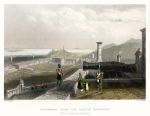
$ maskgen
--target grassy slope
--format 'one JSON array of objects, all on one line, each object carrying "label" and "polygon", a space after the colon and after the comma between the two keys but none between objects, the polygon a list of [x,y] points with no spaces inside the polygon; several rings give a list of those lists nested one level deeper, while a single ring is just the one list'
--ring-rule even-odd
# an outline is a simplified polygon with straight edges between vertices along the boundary
[{"label": "grassy slope", "polygon": [[90,85],[89,90],[86,94],[83,90],[83,92],[78,92],[76,96],[75,95],[74,99],[93,99],[97,100],[106,99],[118,99],[116,100],[121,99],[145,99],[145,86],[143,85],[139,85],[141,86],[134,84],[136,85],[114,85],[110,86],[110,85],[108,86],[103,89],[103,93],[101,95],[100,91],[99,93],[96,87],[94,86],[96,85]]},{"label": "grassy slope", "polygon": [[64,57],[68,59],[75,59],[80,57],[84,54],[80,53],[74,53],[68,52],[64,50],[60,50],[56,51],[51,51],[48,55],[48,56],[53,57]]},{"label": "grassy slope", "polygon": [[[56,81],[56,66],[50,66],[46,63],[42,64],[41,64],[34,66],[35,70],[34,72],[30,71],[24,71],[27,73],[24,73],[24,74],[20,72],[21,73],[17,72],[10,73],[6,75],[5,76],[5,80],[4,89],[6,89],[4,90],[11,89],[17,86],[19,82],[19,80],[22,74],[22,78],[24,81],[26,86],[31,85],[33,83],[48,83]],[[78,68],[77,66],[69,65],[63,67],[64,73],[64,77],[62,78],[66,78],[67,77],[76,71]]]}]

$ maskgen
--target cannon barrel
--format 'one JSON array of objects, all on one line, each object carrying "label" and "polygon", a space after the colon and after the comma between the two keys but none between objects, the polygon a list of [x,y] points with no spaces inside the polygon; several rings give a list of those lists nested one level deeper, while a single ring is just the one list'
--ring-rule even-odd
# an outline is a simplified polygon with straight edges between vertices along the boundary
[{"label": "cannon barrel", "polygon": [[99,69],[100,63],[101,62],[93,63],[89,63],[85,61],[83,63],[83,70],[96,69],[96,70]]},{"label": "cannon barrel", "polygon": [[136,72],[136,69],[135,64],[128,64],[117,62],[99,62],[91,63],[84,61],[83,64],[83,70],[90,70],[90,69],[94,70],[98,70],[100,68],[102,71],[106,72],[111,71],[115,71],[115,72],[119,71],[124,72]]},{"label": "cannon barrel", "polygon": [[[119,62],[113,62],[115,61],[109,62],[98,62],[92,63],[94,62],[90,63],[85,61],[83,63],[83,70],[89,70],[86,76],[85,75],[85,79],[91,82],[95,82],[95,77],[96,73],[99,69],[103,72],[103,82],[110,83],[114,82],[114,83],[118,82],[116,83],[139,83],[137,84],[141,83],[145,83],[145,79],[140,77],[136,77],[135,79],[134,75],[136,72],[136,65],[134,64],[127,64]],[[95,73],[91,73],[92,71],[95,72]],[[95,75],[92,75],[93,74]]]}]

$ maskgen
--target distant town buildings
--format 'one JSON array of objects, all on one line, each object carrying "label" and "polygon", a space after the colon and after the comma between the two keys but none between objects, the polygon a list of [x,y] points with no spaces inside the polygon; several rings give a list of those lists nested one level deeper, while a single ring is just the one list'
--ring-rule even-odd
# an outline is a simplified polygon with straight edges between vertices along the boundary
[{"label": "distant town buildings", "polygon": [[78,61],[75,59],[67,59],[66,57],[66,59],[59,57],[55,57],[51,58],[50,62],[55,65],[61,64],[62,65],[73,65],[77,63]]},{"label": "distant town buildings", "polygon": [[50,62],[53,64],[59,65],[58,64],[64,65],[64,58],[54,57],[52,58],[51,58]]}]

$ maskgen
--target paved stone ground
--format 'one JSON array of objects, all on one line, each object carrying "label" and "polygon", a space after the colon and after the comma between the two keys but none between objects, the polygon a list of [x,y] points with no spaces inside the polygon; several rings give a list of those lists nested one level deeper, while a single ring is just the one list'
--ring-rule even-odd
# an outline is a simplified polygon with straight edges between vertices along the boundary
[{"label": "paved stone ground", "polygon": [[77,78],[79,77],[79,73],[80,71],[83,77],[85,74],[85,73],[82,69],[78,69],[77,71],[70,76],[64,80],[63,81],[61,88],[59,88],[55,87],[49,90],[44,94],[34,99],[37,100],[50,100],[48,99],[55,100],[61,100],[70,99],[72,94],[76,92],[77,90],[77,86],[76,81],[77,83]]}]

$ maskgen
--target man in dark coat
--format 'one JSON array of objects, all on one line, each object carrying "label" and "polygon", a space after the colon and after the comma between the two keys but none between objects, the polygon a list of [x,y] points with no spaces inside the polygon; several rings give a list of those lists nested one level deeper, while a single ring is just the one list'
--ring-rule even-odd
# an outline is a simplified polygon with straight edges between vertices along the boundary
[{"label": "man in dark coat", "polygon": [[63,71],[60,64],[58,64],[58,68],[56,69],[57,79],[57,86],[59,86],[59,88],[62,84],[62,81]]},{"label": "man in dark coat", "polygon": [[81,73],[79,73],[78,84],[78,86],[77,86],[80,91],[83,91],[84,87],[84,81],[82,77]]}]

